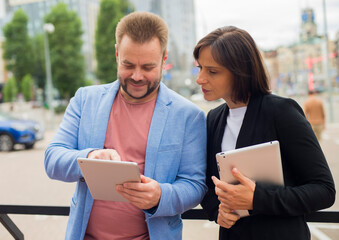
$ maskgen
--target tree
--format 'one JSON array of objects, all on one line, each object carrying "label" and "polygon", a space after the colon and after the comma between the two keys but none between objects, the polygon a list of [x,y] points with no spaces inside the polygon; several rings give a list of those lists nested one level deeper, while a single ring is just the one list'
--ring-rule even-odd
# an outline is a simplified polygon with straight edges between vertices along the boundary
[{"label": "tree", "polygon": [[45,62],[44,47],[44,39],[42,34],[37,34],[31,39],[33,52],[32,57],[33,67],[32,72],[32,76],[35,81],[36,86],[39,88],[44,89],[46,78]]},{"label": "tree", "polygon": [[33,84],[33,80],[31,75],[30,74],[26,74],[28,75],[25,75],[21,83],[21,88],[25,101],[30,101],[32,98]]},{"label": "tree", "polygon": [[6,61],[6,69],[12,72],[19,85],[24,75],[31,73],[32,69],[31,58],[32,53],[31,49],[30,40],[28,35],[27,26],[28,18],[25,12],[21,8],[14,13],[13,20],[3,27],[3,32],[5,37],[5,41],[3,44],[3,51],[4,49],[3,57]]},{"label": "tree", "polygon": [[97,69],[96,74],[98,79],[104,83],[114,82],[117,78],[117,66],[115,54],[115,31],[117,24],[122,17],[127,13],[131,11],[131,8],[126,0],[102,0],[100,5],[100,9],[99,13],[95,38],[96,39],[95,44],[96,49]]},{"label": "tree", "polygon": [[83,32],[80,19],[74,11],[68,10],[66,4],[60,3],[54,7],[49,14],[45,16],[44,22],[53,24],[55,28],[54,32],[48,34],[49,43],[53,85],[57,88],[61,96],[62,97],[68,100],[72,97],[77,89],[85,84],[84,75],[84,58],[81,52],[82,42],[81,37]]},{"label": "tree", "polygon": [[16,97],[18,92],[17,88],[17,84],[15,78],[11,77],[13,78],[9,78],[4,87],[3,91],[4,97],[4,101],[6,102],[10,102],[14,101]]}]

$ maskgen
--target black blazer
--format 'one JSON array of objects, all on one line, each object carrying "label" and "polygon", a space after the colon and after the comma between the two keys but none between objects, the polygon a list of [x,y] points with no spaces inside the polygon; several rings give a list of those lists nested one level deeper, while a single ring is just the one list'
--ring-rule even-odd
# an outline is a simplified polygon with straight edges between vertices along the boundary
[{"label": "black blazer", "polygon": [[[330,207],[335,201],[335,189],[333,179],[324,155],[310,125],[306,119],[302,109],[294,100],[269,94],[263,96],[251,97],[239,134],[236,144],[236,148],[243,147],[275,140],[279,141],[280,145],[285,186],[275,186],[257,182],[254,194],[253,207],[249,217],[241,218],[231,229],[220,228],[219,239],[240,239],[249,240],[254,239],[263,240],[267,239],[272,240],[297,240],[310,239],[310,233],[304,218],[304,214]],[[221,151],[221,144],[229,111],[228,105],[224,104],[208,112],[207,120],[207,183],[209,190],[201,204],[208,214],[210,220],[217,221],[219,202],[215,193],[211,176],[219,176],[216,163],[215,154]]]}]

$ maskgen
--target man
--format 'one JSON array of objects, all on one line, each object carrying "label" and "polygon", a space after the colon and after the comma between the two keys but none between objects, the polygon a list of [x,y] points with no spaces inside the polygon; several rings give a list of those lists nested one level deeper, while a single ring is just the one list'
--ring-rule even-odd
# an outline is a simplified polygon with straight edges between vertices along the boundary
[{"label": "man", "polygon": [[315,91],[309,91],[309,95],[307,100],[305,101],[304,106],[304,110],[306,117],[311,125],[314,132],[319,142],[321,139],[322,132],[325,127],[325,114],[322,100],[317,97],[316,98]]},{"label": "man", "polygon": [[[160,83],[162,70],[167,58],[168,29],[163,20],[154,14],[143,12],[136,12],[123,17],[116,28],[116,54],[118,66],[118,81],[110,84],[80,88],[71,100],[61,124],[52,142],[48,147],[45,154],[45,169],[50,178],[68,182],[77,181],[77,186],[71,202],[70,214],[66,234],[67,239],[182,239],[182,223],[180,214],[200,203],[206,191],[205,181],[206,159],[206,137],[205,114],[194,105]],[[138,163],[141,174],[141,183],[126,183],[116,187],[117,191],[130,202],[127,203],[93,200],[76,160],[80,157],[107,159],[115,159],[118,153],[122,161],[133,161]]]}]

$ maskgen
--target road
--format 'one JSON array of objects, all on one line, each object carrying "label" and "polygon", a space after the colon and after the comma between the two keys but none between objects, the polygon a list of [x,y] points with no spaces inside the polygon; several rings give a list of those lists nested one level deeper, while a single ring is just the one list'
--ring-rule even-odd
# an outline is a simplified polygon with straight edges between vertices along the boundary
[{"label": "road", "polygon": [[[55,130],[47,129],[44,136],[44,140],[38,142],[33,150],[25,150],[18,147],[16,150],[8,153],[0,153],[0,204],[31,205],[64,206],[68,206],[75,187],[75,183],[67,183],[51,180],[46,176],[43,165],[44,153],[47,145],[51,140],[54,134]],[[32,240],[40,240],[45,239],[54,240],[64,239],[64,235],[67,221],[67,217],[57,216],[8,215],[25,235],[25,239]],[[328,123],[322,139],[321,145],[326,156],[337,186],[339,186],[339,162],[337,159],[339,152],[339,116],[335,114],[336,123]],[[184,227],[183,240],[193,240],[218,239],[218,226],[213,222],[197,220],[184,220]],[[319,224],[313,223],[309,225],[312,232],[312,240],[322,240],[339,239],[339,224]],[[40,109],[27,109],[27,106],[23,106],[16,108],[14,114],[18,116],[34,119],[44,122],[49,121],[49,114]],[[0,240],[13,239],[3,226],[0,223]],[[207,111],[221,102],[208,103],[202,102],[198,104]],[[55,116],[54,123],[57,126],[62,116]],[[339,204],[337,201],[331,209],[339,211]],[[335,101],[334,109],[339,109],[339,101]],[[5,106],[0,106],[2,111],[7,110]],[[303,99],[297,100],[302,104]]]}]

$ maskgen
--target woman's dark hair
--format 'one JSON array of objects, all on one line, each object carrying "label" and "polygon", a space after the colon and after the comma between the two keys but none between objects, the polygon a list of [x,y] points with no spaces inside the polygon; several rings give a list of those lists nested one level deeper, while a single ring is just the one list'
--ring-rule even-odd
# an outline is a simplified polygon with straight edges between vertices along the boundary
[{"label": "woman's dark hair", "polygon": [[269,94],[270,90],[268,77],[263,63],[261,55],[253,39],[248,32],[233,26],[227,26],[215,30],[207,35],[198,42],[193,53],[195,59],[198,61],[200,50],[205,47],[210,47],[211,53],[214,60],[219,64],[231,71],[234,76],[232,101],[237,102],[242,102],[246,103],[249,99],[250,96]]}]

